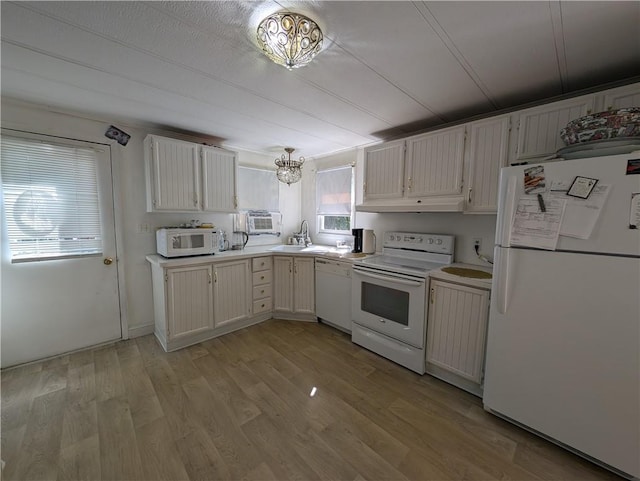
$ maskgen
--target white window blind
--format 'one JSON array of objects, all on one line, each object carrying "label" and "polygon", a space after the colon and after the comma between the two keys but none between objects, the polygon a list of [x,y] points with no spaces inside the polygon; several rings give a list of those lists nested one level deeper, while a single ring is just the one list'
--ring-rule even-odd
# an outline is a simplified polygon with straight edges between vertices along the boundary
[{"label": "white window blind", "polygon": [[328,215],[351,216],[352,207],[352,166],[347,166],[328,170],[318,171],[316,175],[316,206],[318,215]]},{"label": "white window blind", "polygon": [[258,210],[279,211],[279,183],[274,171],[241,166],[238,168],[239,190],[239,206],[240,210]]},{"label": "white window blind", "polygon": [[97,154],[92,148],[61,145],[30,139],[3,136],[1,145],[2,165],[1,169],[4,207],[12,261],[37,260],[83,255],[98,254],[102,253],[102,239],[96,171]]}]

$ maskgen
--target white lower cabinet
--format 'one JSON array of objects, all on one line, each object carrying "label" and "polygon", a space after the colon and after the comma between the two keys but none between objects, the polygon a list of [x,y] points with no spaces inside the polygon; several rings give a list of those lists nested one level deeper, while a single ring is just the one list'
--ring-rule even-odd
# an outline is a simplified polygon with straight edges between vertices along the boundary
[{"label": "white lower cabinet", "polygon": [[166,269],[167,315],[166,333],[167,341],[171,341],[213,329],[213,310],[212,265],[198,266]]},{"label": "white lower cabinet", "polygon": [[166,351],[172,351],[258,323],[271,318],[271,308],[263,309],[259,312],[252,312],[253,302],[253,283],[250,258],[231,261],[214,262],[192,265],[193,261],[185,260],[183,265],[175,263],[167,267],[151,260],[154,309],[155,335]]},{"label": "white lower cabinet", "polygon": [[486,337],[490,292],[484,289],[431,279],[430,283],[427,336],[426,371],[431,374],[477,395],[481,396],[486,346]]},{"label": "white lower cabinet", "polygon": [[250,260],[242,260],[220,263],[214,265],[214,280],[215,320],[214,325],[216,329],[234,323],[248,319],[251,315],[251,281]]},{"label": "white lower cabinet", "polygon": [[274,315],[286,319],[315,320],[315,269],[313,257],[275,256],[273,260],[274,278],[274,290],[273,294],[274,306]]}]

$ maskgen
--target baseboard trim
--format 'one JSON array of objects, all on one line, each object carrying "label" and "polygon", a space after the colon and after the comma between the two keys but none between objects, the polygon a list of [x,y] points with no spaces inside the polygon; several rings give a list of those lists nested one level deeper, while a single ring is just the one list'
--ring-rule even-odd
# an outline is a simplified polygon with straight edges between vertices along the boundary
[{"label": "baseboard trim", "polygon": [[148,325],[137,326],[129,328],[128,333],[130,339],[147,335],[154,333],[154,324],[146,324]]}]

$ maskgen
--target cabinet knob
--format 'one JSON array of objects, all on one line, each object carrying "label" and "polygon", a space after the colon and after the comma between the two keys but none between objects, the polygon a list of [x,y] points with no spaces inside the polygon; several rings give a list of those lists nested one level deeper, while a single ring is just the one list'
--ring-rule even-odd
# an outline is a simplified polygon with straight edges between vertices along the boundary
[{"label": "cabinet knob", "polygon": [[264,280],[265,276],[263,274],[263,277],[262,275],[260,279],[263,280]]}]

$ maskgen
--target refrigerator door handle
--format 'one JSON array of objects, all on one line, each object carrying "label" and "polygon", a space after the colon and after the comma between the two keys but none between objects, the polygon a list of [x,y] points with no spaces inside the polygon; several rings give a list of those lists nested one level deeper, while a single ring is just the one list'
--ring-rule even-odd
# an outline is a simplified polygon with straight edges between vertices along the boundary
[{"label": "refrigerator door handle", "polygon": [[511,249],[504,249],[497,246],[494,253],[494,273],[496,292],[495,291],[497,311],[501,314],[505,314],[508,306],[509,285],[510,259]]},{"label": "refrigerator door handle", "polygon": [[517,196],[519,189],[518,183],[523,180],[514,175],[510,175],[506,181],[506,191],[500,207],[502,207],[503,211],[499,216],[499,222],[496,229],[497,235],[496,241],[499,246],[506,247],[510,247],[510,236],[514,211],[517,207]]}]

